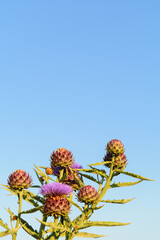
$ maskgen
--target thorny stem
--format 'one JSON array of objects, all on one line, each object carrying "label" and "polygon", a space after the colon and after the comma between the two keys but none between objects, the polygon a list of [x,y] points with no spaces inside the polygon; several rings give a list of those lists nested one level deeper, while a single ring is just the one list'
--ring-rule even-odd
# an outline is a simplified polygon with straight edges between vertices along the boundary
[{"label": "thorny stem", "polygon": [[[45,229],[45,225],[41,223],[39,231],[39,237],[42,238],[42,234],[44,229]],[[43,222],[46,222],[47,220],[47,216],[43,216],[42,219]]]},{"label": "thorny stem", "polygon": [[[101,192],[99,196],[98,202],[97,200],[92,206],[92,208],[94,208],[98,205],[99,201],[100,203],[106,193],[110,185],[112,178],[113,173],[114,171],[113,172],[114,157],[112,159],[112,164],[111,164],[109,176],[106,183]],[[92,209],[88,211],[86,215],[90,217],[91,217],[92,213],[93,215],[93,211]]]},{"label": "thorny stem", "polygon": [[108,189],[110,185],[112,179],[113,171],[114,158],[113,156],[112,163],[110,169],[110,171],[108,179],[103,189],[102,190],[98,200],[96,204],[96,205],[102,200]]},{"label": "thorny stem", "polygon": [[[19,226],[20,218],[22,207],[22,202],[23,194],[23,190],[22,190],[20,191],[19,192],[18,197],[18,201],[19,205],[18,214],[16,226],[15,228],[17,228]],[[17,232],[15,232],[12,236],[12,240],[16,240],[17,234]]]}]

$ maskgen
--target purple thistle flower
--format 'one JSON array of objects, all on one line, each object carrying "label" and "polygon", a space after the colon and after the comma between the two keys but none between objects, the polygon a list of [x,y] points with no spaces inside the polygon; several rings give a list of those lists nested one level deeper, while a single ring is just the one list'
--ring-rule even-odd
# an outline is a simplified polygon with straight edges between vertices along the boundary
[{"label": "purple thistle flower", "polygon": [[[71,165],[71,167],[69,168],[76,169],[82,169],[82,166],[79,164],[75,162]],[[54,167],[53,172],[54,175],[58,176],[60,172],[60,170],[63,168],[59,167]]]},{"label": "purple thistle flower", "polygon": [[71,187],[68,185],[62,183],[56,182],[52,182],[54,183],[49,183],[42,186],[40,192],[43,195],[52,195],[57,196],[68,195],[72,193],[73,191],[72,187]]},{"label": "purple thistle flower", "polygon": [[72,170],[73,169],[82,169],[82,166],[79,164],[75,162],[71,165]]},{"label": "purple thistle flower", "polygon": [[59,175],[59,171],[62,169],[59,167],[54,167],[53,172],[54,175],[58,176]]}]

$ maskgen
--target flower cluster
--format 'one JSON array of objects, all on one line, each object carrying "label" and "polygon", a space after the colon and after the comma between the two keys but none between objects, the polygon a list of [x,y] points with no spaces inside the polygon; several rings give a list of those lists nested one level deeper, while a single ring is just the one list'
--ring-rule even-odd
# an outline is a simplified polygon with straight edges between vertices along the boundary
[{"label": "flower cluster", "polygon": [[104,158],[104,161],[107,163],[104,165],[110,168],[112,163],[112,161],[114,161],[113,165],[113,169],[124,169],[127,163],[127,159],[125,154],[124,153],[125,150],[123,144],[120,140],[116,139],[114,139],[109,142],[108,143],[106,148],[107,152]]}]

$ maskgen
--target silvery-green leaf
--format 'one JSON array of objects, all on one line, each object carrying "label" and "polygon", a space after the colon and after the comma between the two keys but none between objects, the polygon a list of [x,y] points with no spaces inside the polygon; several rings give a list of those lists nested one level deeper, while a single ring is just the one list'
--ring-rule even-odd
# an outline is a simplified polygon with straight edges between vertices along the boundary
[{"label": "silvery-green leaf", "polygon": [[40,210],[41,212],[42,210],[42,206],[38,206],[38,207],[33,208],[26,211],[22,211],[21,214],[27,214],[36,212]]},{"label": "silvery-green leaf", "polygon": [[124,182],[114,183],[110,185],[110,188],[121,187],[130,186],[135,185],[143,181],[144,180],[140,180],[136,182]]},{"label": "silvery-green leaf", "polygon": [[73,231],[69,228],[61,224],[56,225],[54,222],[45,222],[40,220],[36,218],[40,223],[44,224],[44,225],[53,229],[59,229],[63,231],[71,232]]},{"label": "silvery-green leaf", "polygon": [[75,237],[79,237],[90,238],[98,238],[103,237],[108,235],[102,235],[90,233],[84,232],[80,232],[76,234]]},{"label": "silvery-green leaf", "polygon": [[103,221],[87,221],[89,222],[85,222],[81,228],[81,229],[95,226],[102,226],[106,227],[117,226],[122,226],[132,224],[130,223],[123,223],[117,222]]},{"label": "silvery-green leaf", "polygon": [[130,176],[136,178],[143,180],[151,181],[155,181],[154,180],[146,178],[137,174],[132,173],[118,170],[117,172],[120,173]]},{"label": "silvery-green leaf", "polygon": [[103,161],[103,162],[94,163],[87,166],[94,166],[103,165],[107,163]]},{"label": "silvery-green leaf", "polygon": [[131,198],[133,199],[126,199],[114,200],[116,199],[112,200],[103,200],[100,202],[111,203],[120,204],[124,204],[129,202],[133,200],[134,199],[136,198]]},{"label": "silvery-green leaf", "polygon": [[9,230],[9,228],[6,222],[5,224],[1,218],[0,219],[0,225],[7,230]]},{"label": "silvery-green leaf", "polygon": [[0,232],[0,238],[4,237],[8,235],[13,234],[19,230],[22,226],[19,226],[19,227],[11,229],[6,231]]},{"label": "silvery-green leaf", "polygon": [[22,226],[22,227],[28,234],[37,239],[39,239],[39,234],[36,229],[35,231],[32,226],[28,224],[28,222],[21,218],[20,219],[20,223]]}]

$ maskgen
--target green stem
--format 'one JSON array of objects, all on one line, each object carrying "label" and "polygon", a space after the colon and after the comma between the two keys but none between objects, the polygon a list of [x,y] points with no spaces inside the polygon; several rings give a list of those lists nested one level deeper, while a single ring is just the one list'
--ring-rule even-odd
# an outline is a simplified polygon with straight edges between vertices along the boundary
[{"label": "green stem", "polygon": [[82,226],[85,219],[86,213],[87,208],[88,210],[88,204],[85,204],[83,214],[82,212],[82,216],[79,224],[78,223],[78,227],[81,227]]},{"label": "green stem", "polygon": [[[109,187],[112,180],[112,176],[114,171],[113,172],[114,158],[113,156],[112,160],[112,164],[111,164],[109,176],[106,183],[101,192],[99,196],[98,201],[97,201],[92,205],[92,209],[93,208],[97,206],[100,201],[101,203],[101,201],[106,193]],[[89,216],[89,219],[93,213],[93,210],[89,210],[86,215]]]},{"label": "green stem", "polygon": [[108,189],[110,185],[112,179],[113,171],[113,161],[110,169],[110,171],[109,176],[107,181],[103,189],[102,190],[97,203],[96,204],[96,205],[102,200]]},{"label": "green stem", "polygon": [[[42,234],[45,228],[45,225],[41,223],[39,231],[39,237],[42,238]],[[47,216],[43,216],[42,221],[45,222],[47,221]]]},{"label": "green stem", "polygon": [[[21,212],[22,210],[22,204],[23,194],[23,190],[22,190],[20,191],[19,192],[18,197],[18,201],[19,205],[18,214],[16,226],[15,228],[17,228],[19,225]],[[12,236],[12,240],[16,240],[17,236],[17,232],[15,232]]]},{"label": "green stem", "polygon": [[[83,224],[84,219],[85,221],[84,216],[87,217],[87,221],[92,215],[94,210],[93,209],[100,203],[107,191],[110,186],[110,182],[111,183],[114,171],[113,169],[114,163],[114,161],[115,157],[112,158],[112,163],[110,168],[110,172],[107,180],[105,185],[102,190],[101,189],[102,185],[99,186],[99,190],[98,192],[102,191],[101,192],[98,199],[94,204],[93,202],[92,209],[90,209],[86,212],[84,208],[84,213],[83,211],[82,215],[78,216],[76,219],[75,218],[73,222],[75,225],[77,221],[78,223],[79,219],[81,219],[80,222],[80,224],[79,223],[78,226]],[[65,239],[68,240],[68,239],[71,240],[68,238]]]}]

